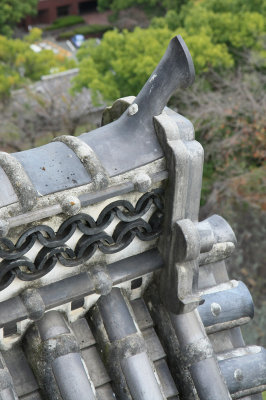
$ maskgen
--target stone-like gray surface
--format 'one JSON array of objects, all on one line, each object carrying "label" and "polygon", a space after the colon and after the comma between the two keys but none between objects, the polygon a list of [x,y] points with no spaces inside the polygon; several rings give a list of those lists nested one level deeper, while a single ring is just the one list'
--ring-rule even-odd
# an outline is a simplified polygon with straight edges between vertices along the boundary
[{"label": "stone-like gray surface", "polygon": [[[181,36],[171,41],[165,55],[138,96],[119,100],[104,113],[102,128],[77,138],[60,137],[61,143],[52,143],[39,149],[15,154],[23,166],[31,181],[39,196],[69,189],[65,196],[54,195],[43,200],[32,195],[32,204],[25,202],[26,212],[31,205],[35,209],[19,216],[19,223],[15,223],[17,209],[9,207],[3,215],[0,230],[7,235],[9,228],[16,241],[1,239],[3,260],[1,264],[2,290],[19,281],[10,298],[0,303],[2,326],[0,344],[4,355],[0,359],[0,396],[5,400],[78,400],[87,399],[108,400],[115,397],[124,400],[228,400],[232,398],[258,400],[258,393],[266,387],[266,368],[265,349],[245,345],[239,327],[253,317],[253,303],[247,288],[241,283],[229,281],[224,260],[232,253],[236,242],[233,232],[225,220],[216,215],[198,223],[203,159],[203,148],[194,139],[194,130],[189,121],[164,108],[169,97],[177,87],[186,87],[194,80],[194,70],[191,58]],[[27,199],[19,190],[13,173],[19,164],[15,160],[10,176],[19,201]],[[48,225],[38,225],[42,210],[44,204],[43,216],[56,220],[57,231]],[[94,214],[76,214],[89,204]],[[106,256],[123,250],[122,259]],[[94,184],[80,192],[79,188],[92,180]],[[78,271],[69,268],[69,274],[64,275],[63,271],[72,266],[80,267]],[[9,190],[4,196],[14,200],[14,193]],[[165,185],[164,205],[159,193]],[[116,195],[116,202],[100,204]],[[122,194],[130,193],[132,204]],[[152,161],[160,168],[149,168]],[[56,281],[48,280],[51,272]],[[20,282],[27,281],[27,290]],[[166,163],[159,161],[164,155]],[[161,233],[159,244],[155,241]],[[106,187],[111,181],[114,186]],[[164,214],[162,235],[161,225]]]},{"label": "stone-like gray surface", "polygon": [[84,369],[80,355],[76,353],[72,353],[61,356],[55,359],[52,365],[53,372],[61,394],[63,399],[64,400],[95,400],[96,398],[93,393],[90,383],[88,380],[85,369]]}]

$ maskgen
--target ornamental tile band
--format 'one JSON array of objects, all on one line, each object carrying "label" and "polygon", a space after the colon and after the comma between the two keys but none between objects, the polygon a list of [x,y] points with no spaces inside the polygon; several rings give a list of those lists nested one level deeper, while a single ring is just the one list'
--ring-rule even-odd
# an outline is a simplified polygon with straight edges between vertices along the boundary
[{"label": "ornamental tile band", "polygon": [[[144,241],[150,241],[158,237],[161,231],[161,225],[163,213],[162,191],[158,189],[141,196],[134,207],[128,200],[119,200],[111,203],[103,209],[96,221],[88,214],[81,213],[66,219],[55,233],[51,227],[44,225],[40,225],[30,228],[23,233],[15,244],[7,238],[0,238],[0,257],[3,259],[0,264],[0,290],[4,289],[11,284],[16,277],[24,281],[30,281],[38,279],[50,272],[55,266],[58,260],[63,266],[73,267],[88,261],[93,255],[97,249],[106,254],[116,253],[127,247],[136,237]],[[38,241],[43,247],[38,253],[34,261],[29,260],[25,255],[34,245]],[[77,229],[83,233],[73,251],[66,243],[74,234]],[[111,224],[115,217],[120,221],[115,227],[112,235],[106,233],[105,229]],[[149,212],[153,205],[155,209],[147,222],[142,217]]]}]

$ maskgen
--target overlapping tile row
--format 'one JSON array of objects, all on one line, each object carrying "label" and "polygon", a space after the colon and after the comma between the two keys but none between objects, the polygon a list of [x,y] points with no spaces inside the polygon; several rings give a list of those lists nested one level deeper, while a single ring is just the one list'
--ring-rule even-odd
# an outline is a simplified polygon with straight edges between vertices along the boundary
[{"label": "overlapping tile row", "polygon": [[[129,301],[128,292],[115,286],[106,296],[101,296],[84,317],[70,323],[64,313],[54,310],[48,311],[38,320],[30,325],[21,341],[10,350],[2,351],[4,375],[8,387],[0,386],[3,390],[2,399],[8,400],[11,392],[15,399],[31,400],[50,399],[73,399],[77,398],[107,400],[112,399],[114,392],[118,399],[148,400],[151,393],[154,399],[198,399],[192,378],[193,356],[193,348],[187,345],[186,352],[180,346],[168,314],[158,299],[158,289],[155,280],[144,293],[145,303],[142,297]],[[245,347],[239,326],[253,317],[252,299],[247,294],[247,288],[240,282],[228,281],[224,260],[201,266],[200,281],[201,293],[206,302],[198,308],[198,316],[204,323],[224,378],[233,398],[242,398],[255,400],[259,397],[255,393],[259,392],[265,387],[266,355],[264,350],[256,346]],[[145,275],[145,261],[137,274],[131,275],[120,279],[134,278],[131,282],[133,289],[136,281]],[[84,292],[80,292],[71,298],[73,306],[81,307]],[[129,267],[140,263],[138,256],[128,260]],[[120,275],[123,266],[116,265],[116,273]],[[211,285],[206,281],[206,268],[210,277]],[[146,261],[157,253],[148,252]],[[154,267],[159,277],[160,266]],[[212,279],[216,281],[215,287]]]},{"label": "overlapping tile row", "polygon": [[[147,398],[152,393],[159,399],[178,399],[177,391],[166,362],[164,351],[153,328],[153,324],[143,300],[139,298],[130,302],[127,299],[124,291],[114,287],[108,296],[103,296],[89,312],[85,318],[81,318],[72,323],[68,322],[64,314],[56,310],[48,311],[37,321],[31,324],[21,342],[9,350],[2,352],[12,376],[12,389],[20,399],[34,400],[45,399],[89,399],[108,400],[113,398],[113,392],[117,394],[118,398],[125,398],[125,392],[119,393],[119,387],[124,376],[124,389],[131,385],[126,398],[130,399]],[[104,354],[107,344],[103,344],[100,338],[96,342],[89,326],[95,331],[95,316],[99,308],[103,307],[103,302],[107,308],[111,307],[110,317],[104,318],[104,323],[112,341],[113,351],[109,364]],[[112,308],[113,304],[109,299],[114,296],[116,313]],[[95,333],[98,339],[102,330],[96,329]],[[119,349],[121,358],[114,355]],[[136,343],[135,349],[131,347],[132,341]],[[118,326],[115,319],[116,315],[120,321]],[[139,392],[135,393],[134,388],[139,388]],[[131,354],[126,354],[126,347]],[[135,375],[141,372],[140,377]],[[131,380],[138,379],[135,383]],[[120,313],[122,307],[124,313]]]},{"label": "overlapping tile row", "polygon": [[[195,318],[200,319],[204,325],[213,348],[207,349],[205,343],[195,336],[195,343],[186,343],[185,348],[181,341],[178,342],[171,318],[155,294],[157,289],[155,283],[150,287],[145,295],[145,300],[150,306],[151,315],[156,322],[159,337],[163,344],[169,357],[169,363],[171,371],[175,371],[176,384],[180,392],[180,398],[193,400],[198,398],[195,390],[193,372],[193,365],[200,365],[205,358],[214,355],[218,362],[224,380],[233,399],[242,398],[248,400],[254,400],[261,399],[261,392],[266,389],[266,350],[259,346],[245,346],[240,328],[243,324],[248,323],[254,314],[252,298],[246,286],[241,282],[229,280],[224,259],[212,262],[200,266],[199,283],[200,293],[205,302],[198,307]],[[193,332],[194,326],[193,318],[189,313],[181,315],[178,321],[180,325],[190,318],[189,325]],[[202,365],[202,375],[208,377],[208,370]]]},{"label": "overlapping tile row", "polygon": [[[241,398],[248,400],[260,400],[260,392],[266,388],[266,351],[258,346],[245,346],[239,327],[253,318],[253,306],[251,297],[243,282],[229,281],[224,260],[234,251],[236,240],[233,231],[224,218],[214,215],[203,221],[198,221],[204,155],[201,145],[196,141],[192,124],[183,117],[164,107],[175,88],[188,86],[194,79],[194,63],[181,36],[172,39],[162,60],[137,97],[120,99],[104,111],[102,127],[79,138],[62,137],[47,145],[11,156],[0,153],[0,180],[10,189],[0,193],[1,210],[0,223],[0,348],[0,400],[175,400],[225,400]],[[159,192],[163,187],[163,202]]]},{"label": "overlapping tile row", "polygon": [[[31,287],[0,303],[1,341],[3,360],[1,394],[3,400],[15,399],[34,400],[44,399],[59,400],[111,399],[114,392],[119,400],[128,400],[169,399],[194,400],[205,396],[195,387],[201,372],[206,377],[217,363],[222,374],[221,381],[226,383],[232,397],[256,400],[261,396],[257,394],[266,388],[266,361],[265,350],[256,346],[245,346],[239,327],[253,318],[253,306],[251,297],[244,283],[229,280],[224,260],[233,250],[233,246],[214,230],[209,235],[206,224],[219,226],[221,218],[215,216],[200,226],[203,233],[199,261],[199,295],[204,301],[196,311],[174,315],[167,312],[159,298],[161,272],[165,267],[161,256],[156,247],[147,251],[109,264],[97,263],[86,265],[82,272],[39,287]],[[139,204],[145,205],[137,211],[144,213],[149,206],[151,196],[143,195]],[[177,340],[177,331],[185,325],[195,335],[194,341],[181,329]],[[143,294],[153,319],[151,319],[141,298]],[[145,292],[146,284],[152,281],[149,287]],[[203,322],[206,329],[199,329]],[[130,244],[135,247],[134,237]],[[155,223],[154,227],[158,230],[159,224]],[[93,230],[98,227],[84,227]],[[248,373],[251,365],[253,373]],[[217,387],[217,392],[224,389]],[[132,216],[138,219],[139,214]],[[43,241],[49,242],[46,236]],[[143,324],[144,319],[150,322]]]},{"label": "overlapping tile row", "polygon": [[[202,294],[206,301],[206,308],[209,307],[215,319],[208,323],[207,331],[218,359],[219,364],[227,385],[233,398],[246,398],[256,399],[257,397],[252,395],[261,392],[266,389],[266,350],[259,346],[245,346],[240,329],[241,325],[248,323],[254,314],[252,299],[245,285],[241,282],[229,281],[224,260],[219,262],[204,266],[203,268],[211,268],[216,282],[216,293],[210,294],[210,290],[208,287],[208,281],[200,279],[200,283],[203,287]],[[204,311],[199,308],[199,311],[203,318]]]},{"label": "overlapping tile row", "polygon": [[[84,272],[38,288],[31,288],[23,290],[20,294],[0,303],[1,348],[12,347],[14,342],[20,340],[21,336],[31,322],[42,317],[46,311],[56,308],[66,313],[71,319],[73,304],[78,300],[83,299],[84,304],[80,310],[83,315],[88,311],[92,303],[96,301],[94,297],[106,294],[111,290],[112,286],[126,284],[133,287],[140,282],[140,286],[144,283],[145,279],[162,267],[162,260],[156,248],[148,251],[113,263],[108,265],[100,265],[92,266],[89,271]],[[11,336],[7,333],[10,331],[14,334]]]}]

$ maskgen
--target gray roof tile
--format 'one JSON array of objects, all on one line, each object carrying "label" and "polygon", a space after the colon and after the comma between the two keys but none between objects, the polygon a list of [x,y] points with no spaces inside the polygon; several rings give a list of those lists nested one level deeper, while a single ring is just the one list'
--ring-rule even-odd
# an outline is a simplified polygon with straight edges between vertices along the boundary
[{"label": "gray roof tile", "polygon": [[131,301],[131,305],[133,310],[139,327],[142,331],[153,326],[153,322],[149,313],[146,305],[142,298],[140,298],[135,300]]},{"label": "gray roof tile", "polygon": [[154,363],[156,370],[163,388],[164,395],[165,395],[167,399],[172,399],[173,396],[177,396],[178,392],[175,384],[170,372],[169,368],[165,359],[160,359]]},{"label": "gray roof tile", "polygon": [[7,366],[11,374],[17,394],[20,396],[30,393],[38,389],[38,385],[32,370],[30,367],[25,355],[21,347],[17,345],[13,348],[3,353],[4,358]]},{"label": "gray roof tile", "polygon": [[91,378],[96,388],[110,382],[110,378],[95,346],[92,346],[94,347],[87,348],[81,351],[82,357],[84,359],[89,375]]},{"label": "gray roof tile", "polygon": [[41,396],[39,391],[36,391],[36,392],[23,396],[22,396],[18,399],[23,400],[43,400],[43,398]]},{"label": "gray roof tile", "polygon": [[115,399],[113,391],[111,386],[108,382],[108,384],[106,384],[97,388],[96,391],[97,396],[98,400],[113,400]]},{"label": "gray roof tile", "polygon": [[71,327],[77,339],[80,349],[82,350],[95,344],[96,342],[93,336],[90,328],[85,318],[80,318],[71,324]]},{"label": "gray roof tile", "polygon": [[158,337],[155,332],[156,331],[152,328],[148,328],[148,329],[142,332],[147,348],[148,354],[151,359],[153,362],[161,359],[165,357],[166,355],[160,342]]}]

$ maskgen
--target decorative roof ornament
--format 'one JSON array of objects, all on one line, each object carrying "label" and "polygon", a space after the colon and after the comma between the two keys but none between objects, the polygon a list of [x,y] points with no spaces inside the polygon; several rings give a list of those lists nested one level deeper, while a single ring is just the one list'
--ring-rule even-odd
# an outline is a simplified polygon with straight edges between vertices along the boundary
[{"label": "decorative roof ornament", "polygon": [[225,261],[235,249],[236,240],[233,231],[224,219],[215,215],[203,221],[198,221],[203,163],[203,149],[195,139],[193,126],[190,121],[165,106],[176,89],[188,87],[194,80],[193,61],[181,36],[172,39],[162,59],[137,97],[119,99],[104,111],[101,128],[77,137],[62,136],[44,146],[11,155],[0,154],[0,181],[3,189],[0,193],[0,399],[5,400],[110,400],[116,398],[122,400],[226,400],[238,398],[258,400],[262,391],[266,389],[266,351],[258,346],[245,346],[239,327],[250,321],[254,313],[252,299],[245,284],[228,278]]}]

